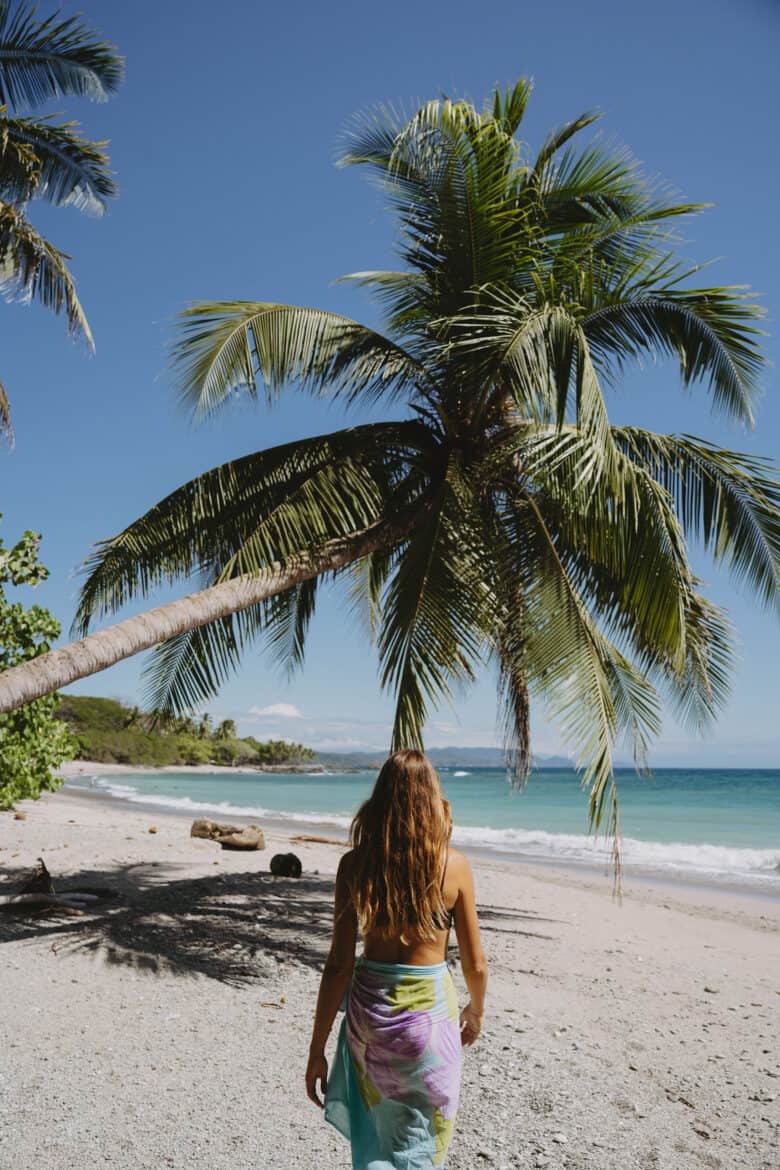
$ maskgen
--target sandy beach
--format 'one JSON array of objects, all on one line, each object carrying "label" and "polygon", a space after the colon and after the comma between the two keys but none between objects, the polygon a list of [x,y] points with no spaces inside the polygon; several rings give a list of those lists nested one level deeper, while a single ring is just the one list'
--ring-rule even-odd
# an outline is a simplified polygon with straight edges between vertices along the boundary
[{"label": "sandy beach", "polygon": [[[80,884],[115,887],[121,897],[87,914],[0,919],[0,1168],[9,1170],[84,1170],[88,1168],[206,1170],[335,1170],[349,1166],[348,1147],[304,1098],[303,1073],[319,972],[327,945],[333,880],[341,846],[301,842],[272,831],[265,852],[233,853],[189,836],[190,818],[153,814],[66,790],[20,806],[27,819],[0,813],[0,893],[11,893],[41,856],[61,889]],[[780,1071],[778,954],[779,906],[767,899],[626,881],[622,905],[613,900],[609,878],[479,860],[474,867],[491,980],[485,1033],[465,1061],[462,1102],[448,1170],[545,1167],[551,1170],[774,1170],[778,1164]],[[267,869],[273,852],[298,852],[305,872],[300,881],[272,878]],[[453,947],[456,983],[464,991]]]}]

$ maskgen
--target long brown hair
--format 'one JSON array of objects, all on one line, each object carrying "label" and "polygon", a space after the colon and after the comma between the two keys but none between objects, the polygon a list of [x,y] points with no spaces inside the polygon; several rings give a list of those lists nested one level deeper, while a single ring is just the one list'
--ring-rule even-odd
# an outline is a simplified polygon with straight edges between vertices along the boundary
[{"label": "long brown hair", "polygon": [[350,839],[354,851],[350,886],[362,933],[375,932],[387,937],[398,937],[407,944],[411,939],[430,940],[441,929],[446,914],[442,889],[447,847],[452,828],[450,808],[442,794],[438,775],[423,753],[415,750],[402,750],[391,755],[381,769],[370,797],[360,808],[352,821]]}]

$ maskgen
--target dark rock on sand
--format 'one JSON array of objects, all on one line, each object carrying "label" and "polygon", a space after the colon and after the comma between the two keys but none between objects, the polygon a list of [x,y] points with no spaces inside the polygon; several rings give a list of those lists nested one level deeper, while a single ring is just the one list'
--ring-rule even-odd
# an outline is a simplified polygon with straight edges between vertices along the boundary
[{"label": "dark rock on sand", "polygon": [[277,854],[272,857],[270,864],[270,870],[273,875],[287,877],[300,878],[302,871],[302,865],[300,859],[293,853]]}]

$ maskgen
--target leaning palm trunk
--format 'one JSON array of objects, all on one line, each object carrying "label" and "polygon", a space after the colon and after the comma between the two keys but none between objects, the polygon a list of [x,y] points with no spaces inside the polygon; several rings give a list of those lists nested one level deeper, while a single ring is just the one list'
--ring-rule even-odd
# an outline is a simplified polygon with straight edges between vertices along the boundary
[{"label": "leaning palm trunk", "polygon": [[255,574],[245,574],[155,608],[0,673],[0,712],[7,712],[193,629],[202,627],[267,600],[317,576],[334,571],[370,554],[392,546],[407,535],[414,522],[414,513],[405,518],[392,521],[381,519],[363,531],[330,541],[315,551],[303,552],[283,565],[273,565]]}]

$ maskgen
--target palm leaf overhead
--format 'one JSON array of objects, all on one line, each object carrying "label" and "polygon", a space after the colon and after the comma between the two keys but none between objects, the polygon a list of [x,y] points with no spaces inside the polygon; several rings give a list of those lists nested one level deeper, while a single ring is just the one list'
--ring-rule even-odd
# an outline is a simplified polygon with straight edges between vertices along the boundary
[{"label": "palm leaf overhead", "polygon": [[76,95],[104,102],[117,91],[123,79],[123,61],[113,46],[98,38],[80,15],[61,17],[57,13],[42,21],[38,14],[38,5],[27,0],[0,0],[0,103],[20,109],[39,105],[53,98]]},{"label": "palm leaf overhead", "polygon": [[70,334],[82,336],[90,348],[94,347],[92,335],[87,319],[76,292],[75,283],[67,266],[68,256],[61,252],[37,232],[23,213],[12,205],[0,203],[0,288],[8,296],[24,300],[36,300],[56,313],[65,312]]},{"label": "palm leaf overhead", "polygon": [[398,225],[396,269],[358,272],[347,278],[373,295],[383,315],[382,333],[328,311],[264,301],[199,303],[182,314],[173,359],[181,396],[197,418],[228,408],[242,394],[274,401],[287,386],[319,396],[339,395],[350,405],[388,401],[409,411],[405,421],[364,426],[243,457],[185,484],[96,551],[88,563],[77,628],[160,586],[197,575],[221,600],[226,583],[276,580],[273,590],[242,588],[243,601],[211,623],[186,599],[178,604],[177,636],[155,652],[147,677],[158,705],[179,709],[212,694],[258,638],[289,667],[301,663],[317,593],[317,566],[363,608],[378,651],[381,683],[396,697],[392,744],[421,745],[428,714],[489,663],[496,667],[509,770],[522,781],[530,765],[529,710],[538,699],[561,729],[589,788],[591,825],[619,832],[613,761],[616,742],[628,743],[640,768],[659,729],[662,700],[696,727],[710,723],[729,694],[731,635],[725,615],[705,598],[688,559],[688,540],[699,540],[767,605],[776,605],[780,556],[780,486],[770,465],[698,440],[610,425],[608,395],[630,362],[673,356],[684,385],[702,382],[718,412],[750,424],[761,370],[760,311],[742,289],[696,287],[697,273],[676,254],[675,225],[701,210],[648,181],[626,149],[583,138],[596,116],[583,114],[550,135],[535,152],[520,135],[532,86],[525,81],[491,95],[484,108],[443,97],[406,114],[380,108],[350,127],[342,162],[367,168],[386,194]]},{"label": "palm leaf overhead", "polygon": [[[64,18],[57,14],[41,19],[36,3],[0,0],[0,285],[7,299],[36,300],[57,314],[65,312],[69,331],[93,346],[92,335],[67,264],[70,258],[35,231],[28,217],[28,203],[36,198],[100,215],[117,190],[103,142],[94,142],[80,135],[75,122],[58,123],[52,116],[33,117],[19,113],[61,96],[80,96],[103,102],[117,90],[123,77],[123,60],[112,46],[97,36],[80,15]],[[11,437],[10,408],[5,390],[0,398],[0,433]]]},{"label": "palm leaf overhead", "polygon": [[[108,157],[104,149],[107,143],[96,143],[77,134],[77,123],[55,123],[52,118],[6,118],[0,119],[0,192],[5,200],[16,202],[41,197],[58,206],[69,204],[79,210],[94,214],[102,214],[109,200],[117,195],[117,186],[108,168]],[[7,164],[12,149],[29,158],[28,172],[21,183]]]}]

